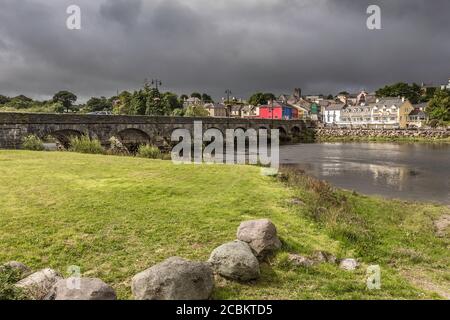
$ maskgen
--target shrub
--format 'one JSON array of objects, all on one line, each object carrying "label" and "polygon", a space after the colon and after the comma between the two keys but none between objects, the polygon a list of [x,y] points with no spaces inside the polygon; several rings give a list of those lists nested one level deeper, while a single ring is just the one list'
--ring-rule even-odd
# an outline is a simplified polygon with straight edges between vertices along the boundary
[{"label": "shrub", "polygon": [[162,159],[162,154],[158,147],[150,145],[140,145],[138,149],[137,156],[139,157],[153,159]]},{"label": "shrub", "polygon": [[107,153],[111,155],[116,155],[125,156],[130,154],[126,147],[123,144],[120,140],[113,136],[109,139],[110,143],[110,148],[109,148]]},{"label": "shrub", "polygon": [[23,149],[28,150],[38,151],[42,151],[45,150],[44,144],[43,143],[41,139],[35,135],[29,135],[23,139],[22,144]]},{"label": "shrub", "polygon": [[101,154],[105,153],[105,151],[101,144],[99,140],[89,138],[89,137],[84,135],[80,137],[72,137],[70,140],[70,144],[69,151],[74,152],[89,154]]},{"label": "shrub", "polygon": [[25,294],[20,289],[15,286],[15,283],[21,279],[21,272],[12,268],[2,266],[0,269],[0,300],[20,300],[26,298]]}]

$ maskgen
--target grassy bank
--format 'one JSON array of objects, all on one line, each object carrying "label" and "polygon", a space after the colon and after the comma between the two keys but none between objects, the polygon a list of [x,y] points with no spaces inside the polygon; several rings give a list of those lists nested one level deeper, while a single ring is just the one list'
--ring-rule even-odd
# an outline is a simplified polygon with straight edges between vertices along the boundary
[{"label": "grassy bank", "polygon": [[[438,298],[444,296],[450,280],[449,266],[448,237],[440,238],[435,235],[433,222],[448,211],[447,207],[391,201],[335,190],[329,186],[293,172],[287,172],[278,178],[261,176],[259,168],[246,166],[174,165],[169,161],[57,152],[0,151],[0,262],[17,259],[35,269],[51,267],[64,273],[70,265],[79,265],[84,276],[99,277],[114,287],[122,299],[131,298],[130,281],[133,275],[171,256],[176,255],[195,260],[206,260],[215,247],[234,238],[240,221],[257,218],[270,218],[277,226],[283,245],[281,252],[268,264],[263,265],[261,279],[251,284],[239,284],[219,279],[214,295],[215,299],[369,299]],[[362,260],[363,266],[355,272],[342,271],[336,265],[324,264],[306,269],[292,267],[287,260],[288,253],[310,254],[315,250],[326,250],[340,257],[354,257]],[[378,263],[382,269],[382,290],[368,291],[365,284],[365,266]]]}]

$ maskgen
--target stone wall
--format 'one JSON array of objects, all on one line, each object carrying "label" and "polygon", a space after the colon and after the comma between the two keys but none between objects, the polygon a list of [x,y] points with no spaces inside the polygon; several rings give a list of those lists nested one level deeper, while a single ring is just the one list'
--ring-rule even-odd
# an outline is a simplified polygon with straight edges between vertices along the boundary
[{"label": "stone wall", "polygon": [[419,129],[415,130],[409,129],[410,130],[402,129],[355,129],[333,128],[319,128],[315,130],[316,138],[321,139],[343,138],[341,139],[350,138],[415,138],[444,139],[450,137],[450,129]]}]

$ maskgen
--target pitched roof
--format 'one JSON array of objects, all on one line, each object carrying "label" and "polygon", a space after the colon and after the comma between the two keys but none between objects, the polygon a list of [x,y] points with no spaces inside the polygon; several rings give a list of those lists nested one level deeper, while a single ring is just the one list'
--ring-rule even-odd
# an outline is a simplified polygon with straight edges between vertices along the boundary
[{"label": "pitched roof", "polygon": [[418,115],[420,115],[426,116],[426,113],[418,108],[416,108],[408,114],[411,116]]},{"label": "pitched roof", "polygon": [[337,110],[341,110],[345,108],[346,108],[347,105],[343,103],[335,103],[337,104],[332,104],[326,107],[325,110],[330,111]]},{"label": "pitched roof", "polygon": [[399,106],[406,102],[406,100],[404,101],[403,102],[402,98],[383,98],[378,101],[379,102],[374,103],[374,105],[379,106],[384,106],[382,105],[390,106],[394,105]]}]

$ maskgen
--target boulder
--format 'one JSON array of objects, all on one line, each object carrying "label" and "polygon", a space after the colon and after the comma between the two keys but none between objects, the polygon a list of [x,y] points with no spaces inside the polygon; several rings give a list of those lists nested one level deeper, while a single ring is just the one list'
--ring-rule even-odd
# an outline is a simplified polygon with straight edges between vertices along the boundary
[{"label": "boulder", "polygon": [[307,257],[296,254],[289,254],[288,259],[291,263],[293,265],[297,267],[303,267],[308,268],[313,266],[313,265],[317,263],[313,260]]},{"label": "boulder", "polygon": [[336,264],[337,260],[336,256],[328,252],[324,251],[315,251],[312,256],[312,259],[317,262],[320,263],[327,263]]},{"label": "boulder", "polygon": [[248,244],[241,241],[234,241],[222,245],[213,250],[208,261],[211,263],[215,271],[220,275],[231,280],[246,281],[257,279],[260,275],[260,270],[259,263]]},{"label": "boulder", "polygon": [[350,271],[355,270],[359,265],[359,264],[356,260],[351,258],[347,258],[340,261],[339,267],[342,269]]},{"label": "boulder", "polygon": [[206,300],[211,296],[214,286],[214,278],[213,271],[210,265],[206,263],[196,262],[189,261],[178,257],[172,257],[134,276],[132,280],[132,292],[135,299],[140,300]]},{"label": "boulder", "polygon": [[52,288],[46,298],[48,300],[116,300],[116,294],[114,290],[100,279],[92,278],[79,278],[71,277],[71,278],[59,280]]},{"label": "boulder", "polygon": [[34,273],[19,281],[16,286],[21,289],[32,299],[37,300],[41,300],[45,298],[49,293],[52,288],[62,277],[59,273],[52,269],[47,268]]},{"label": "boulder", "polygon": [[22,263],[15,261],[10,261],[0,266],[0,272],[6,268],[10,269],[15,270],[23,276],[21,277],[23,277],[29,274],[31,271],[27,266]]},{"label": "boulder", "polygon": [[259,220],[255,220],[242,222],[239,227],[237,233],[237,239],[247,243],[251,248],[254,252],[256,256],[259,260],[263,260],[272,254],[281,247],[281,243],[277,235],[277,231],[275,226],[270,220],[266,219]]}]

